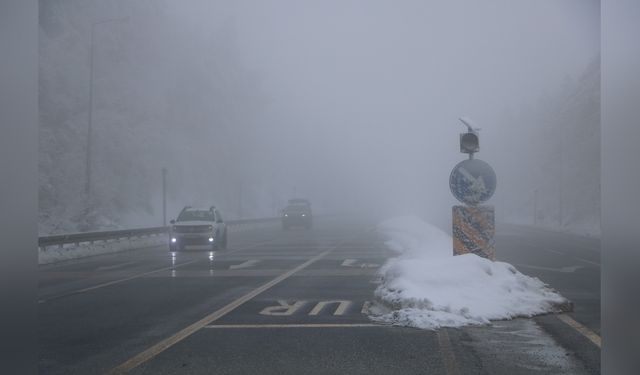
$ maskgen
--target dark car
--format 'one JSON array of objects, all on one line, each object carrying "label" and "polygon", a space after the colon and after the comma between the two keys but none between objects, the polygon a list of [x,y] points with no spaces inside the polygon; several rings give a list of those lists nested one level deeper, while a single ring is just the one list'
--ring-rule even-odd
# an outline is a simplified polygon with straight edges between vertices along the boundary
[{"label": "dark car", "polygon": [[208,209],[204,208],[193,208],[187,205],[180,213],[176,220],[171,220],[170,237],[170,251],[176,251],[183,250],[188,247],[195,247],[211,249],[212,250],[225,249],[227,244],[227,228],[219,211],[213,206]]},{"label": "dark car", "polygon": [[289,199],[288,204],[291,205],[303,205],[309,208],[310,209],[311,208],[311,204],[309,200],[300,198],[292,198],[294,199]]},{"label": "dark car", "polygon": [[283,229],[287,229],[292,226],[301,226],[309,230],[312,226],[312,215],[311,210],[309,205],[305,204],[289,204],[283,211],[282,219],[282,223]]}]

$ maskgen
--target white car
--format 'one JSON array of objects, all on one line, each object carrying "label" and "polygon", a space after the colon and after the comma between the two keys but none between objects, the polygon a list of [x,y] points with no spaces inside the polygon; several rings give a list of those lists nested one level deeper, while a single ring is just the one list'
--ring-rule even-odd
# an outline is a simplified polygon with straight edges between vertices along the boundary
[{"label": "white car", "polygon": [[169,243],[170,251],[178,251],[186,249],[187,247],[206,248],[212,250],[218,250],[225,249],[227,244],[227,228],[219,211],[213,206],[208,209],[194,208],[187,206],[181,211],[176,220],[171,220],[170,237]]}]

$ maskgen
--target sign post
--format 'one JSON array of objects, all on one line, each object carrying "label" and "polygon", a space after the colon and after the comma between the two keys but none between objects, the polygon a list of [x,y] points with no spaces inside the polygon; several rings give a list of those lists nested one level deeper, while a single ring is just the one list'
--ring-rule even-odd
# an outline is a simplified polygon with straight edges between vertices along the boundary
[{"label": "sign post", "polygon": [[495,191],[497,182],[496,174],[489,164],[481,160],[473,158],[473,154],[479,151],[478,129],[472,128],[469,120],[463,118],[459,119],[467,126],[469,131],[460,135],[460,151],[469,154],[469,159],[458,163],[451,172],[449,184],[452,193],[457,200],[465,205],[452,206],[453,231],[453,255],[460,255],[470,253],[495,261],[495,212],[493,206],[480,205],[491,198]]}]

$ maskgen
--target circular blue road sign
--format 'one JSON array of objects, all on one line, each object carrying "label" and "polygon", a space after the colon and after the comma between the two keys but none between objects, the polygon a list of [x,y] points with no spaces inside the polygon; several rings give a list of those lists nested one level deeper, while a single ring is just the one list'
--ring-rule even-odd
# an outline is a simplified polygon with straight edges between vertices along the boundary
[{"label": "circular blue road sign", "polygon": [[475,159],[468,159],[457,164],[452,171],[450,177],[450,189],[455,198],[461,202],[471,205],[475,205],[487,201],[495,192],[497,181],[496,175],[492,167],[487,163],[481,160]]}]

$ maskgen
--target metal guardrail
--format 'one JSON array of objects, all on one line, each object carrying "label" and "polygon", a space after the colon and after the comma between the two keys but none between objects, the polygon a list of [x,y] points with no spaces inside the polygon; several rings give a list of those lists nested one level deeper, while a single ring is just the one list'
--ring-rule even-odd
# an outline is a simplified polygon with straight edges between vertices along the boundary
[{"label": "metal guardrail", "polygon": [[[121,239],[126,238],[135,238],[159,235],[167,233],[170,227],[165,227],[161,226],[157,227],[105,231],[101,231],[43,236],[38,238],[38,247],[45,249],[49,246],[53,246],[57,245],[62,247],[66,244],[73,244],[78,245],[81,243],[92,243],[96,241],[104,241]],[[250,219],[226,221],[227,226],[233,226],[237,225],[258,223],[278,220],[281,218],[261,218],[259,219]]]}]

